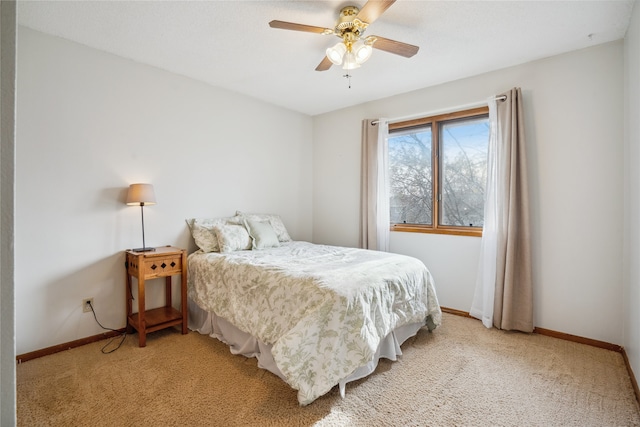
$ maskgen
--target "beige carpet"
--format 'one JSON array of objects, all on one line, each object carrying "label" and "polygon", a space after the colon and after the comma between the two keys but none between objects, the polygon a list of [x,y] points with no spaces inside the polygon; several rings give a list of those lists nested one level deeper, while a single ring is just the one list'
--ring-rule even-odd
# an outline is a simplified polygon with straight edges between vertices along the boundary
[{"label": "beige carpet", "polygon": [[640,426],[640,412],[621,354],[544,336],[488,330],[476,320],[445,314],[442,326],[432,333],[423,330],[403,345],[403,357],[397,362],[381,361],[377,371],[370,377],[347,385],[346,397],[341,399],[336,388],[310,405],[302,408],[297,405],[296,392],[275,376],[258,368],[255,360],[231,355],[225,345],[214,339],[191,332],[184,336],[175,330],[159,331],[148,336],[146,348],[137,348],[137,336],[128,336],[121,349],[104,356],[100,350],[105,341],[26,362],[17,366],[18,426],[243,426]]}]

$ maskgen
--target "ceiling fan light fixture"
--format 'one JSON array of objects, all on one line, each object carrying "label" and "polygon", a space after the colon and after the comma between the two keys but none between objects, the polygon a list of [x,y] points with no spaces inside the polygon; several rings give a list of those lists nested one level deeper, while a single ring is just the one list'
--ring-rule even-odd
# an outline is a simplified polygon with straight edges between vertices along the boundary
[{"label": "ceiling fan light fixture", "polygon": [[335,46],[331,47],[326,50],[326,56],[333,64],[337,65],[341,65],[345,54],[347,50],[345,44],[339,41]]},{"label": "ceiling fan light fixture", "polygon": [[361,40],[359,40],[352,48],[354,52],[356,62],[359,64],[366,62],[370,57],[372,53],[372,46],[366,43]]},{"label": "ceiling fan light fixture", "polygon": [[348,70],[350,70],[355,69],[360,67],[360,63],[357,62],[356,57],[356,56],[353,51],[348,51],[344,56],[343,69]]}]

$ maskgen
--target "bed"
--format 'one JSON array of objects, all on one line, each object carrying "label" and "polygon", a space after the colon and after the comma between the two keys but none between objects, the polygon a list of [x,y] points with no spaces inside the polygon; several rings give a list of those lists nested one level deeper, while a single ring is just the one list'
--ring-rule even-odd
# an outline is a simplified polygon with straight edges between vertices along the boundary
[{"label": "bed", "polygon": [[[424,327],[433,330],[441,323],[441,314],[431,274],[421,261],[408,256],[360,249],[321,245],[291,240],[278,217],[273,215],[243,214],[220,221],[215,219],[216,226],[201,220],[190,221],[191,231],[200,249],[188,256],[189,328],[227,343],[233,353],[257,358],[259,366],[277,375],[298,391],[298,402],[306,406],[338,385],[343,397],[346,383],[368,376],[375,369],[381,356],[395,361],[401,353],[400,344]],[[202,244],[207,231],[210,245]]]}]

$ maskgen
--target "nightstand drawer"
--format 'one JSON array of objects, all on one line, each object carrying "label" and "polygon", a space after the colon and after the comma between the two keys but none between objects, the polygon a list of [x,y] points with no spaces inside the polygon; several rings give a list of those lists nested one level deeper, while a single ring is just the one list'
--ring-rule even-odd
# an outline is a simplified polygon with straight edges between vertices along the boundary
[{"label": "nightstand drawer", "polygon": [[142,273],[147,280],[152,278],[170,276],[181,273],[182,269],[182,258],[180,254],[175,256],[161,257],[145,259],[143,263],[143,269]]},{"label": "nightstand drawer", "polygon": [[182,260],[182,256],[180,253],[174,254],[151,254],[140,255],[131,253],[127,253],[126,265],[128,274],[137,277],[141,276],[147,279],[169,276],[181,273],[183,269]]}]

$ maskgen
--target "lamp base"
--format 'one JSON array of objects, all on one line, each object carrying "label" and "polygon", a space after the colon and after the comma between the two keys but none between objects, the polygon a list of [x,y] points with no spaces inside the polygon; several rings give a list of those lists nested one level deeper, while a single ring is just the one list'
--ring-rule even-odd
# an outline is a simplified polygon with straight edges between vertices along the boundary
[{"label": "lamp base", "polygon": [[154,251],[157,249],[155,248],[149,247],[145,247],[143,248],[139,248],[131,249],[131,251],[136,252],[147,252]]}]

